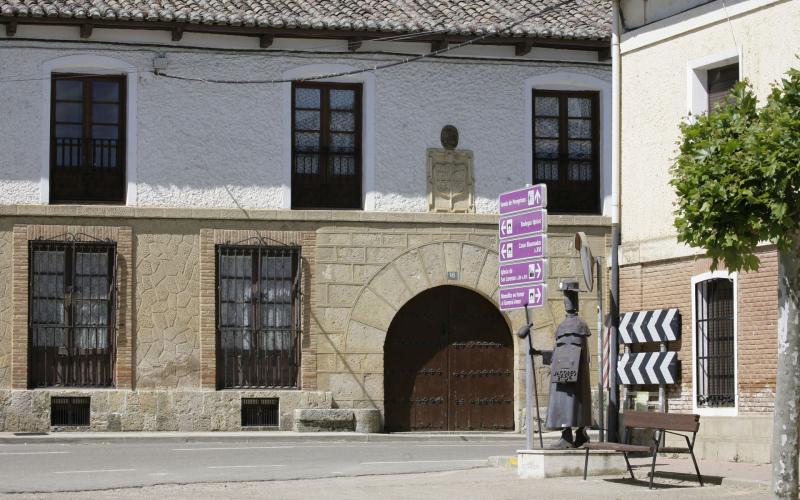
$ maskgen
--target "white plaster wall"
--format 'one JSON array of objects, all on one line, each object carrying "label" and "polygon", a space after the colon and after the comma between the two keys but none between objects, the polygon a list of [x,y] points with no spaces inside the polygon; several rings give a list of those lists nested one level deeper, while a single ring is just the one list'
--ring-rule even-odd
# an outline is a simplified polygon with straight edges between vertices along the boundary
[{"label": "white plaster wall", "polygon": [[[281,184],[288,169],[283,158],[284,136],[288,126],[282,112],[285,98],[280,84],[234,85],[179,81],[152,75],[152,60],[159,52],[168,55],[168,73],[200,78],[251,79],[275,79],[296,68],[309,65],[344,65],[359,68],[396,60],[396,56],[369,54],[308,55],[281,53],[226,54],[172,47],[131,47],[60,43],[56,45],[21,40],[3,42],[0,62],[0,204],[39,204],[43,104],[42,99],[42,68],[46,61],[70,55],[91,53],[115,58],[138,68],[137,95],[137,205],[142,206],[199,207],[236,207],[232,197],[247,208],[282,208],[284,204]],[[452,60],[437,59],[418,62],[377,72],[375,79],[375,154],[374,209],[381,211],[427,211],[425,168],[427,147],[440,147],[439,136],[442,125],[453,124],[460,130],[460,147],[474,150],[477,212],[496,212],[496,195],[531,181],[527,147],[526,121],[530,119],[525,82],[540,74],[576,72],[609,81],[609,66],[577,63]],[[3,82],[22,78],[32,79],[24,82]]]},{"label": "white plaster wall", "polygon": [[751,3],[756,8],[732,17],[729,23],[724,16],[702,28],[680,33],[683,15],[675,16],[673,23],[658,26],[660,39],[653,38],[643,44],[652,33],[636,33],[622,45],[622,105],[621,131],[623,256],[626,263],[670,258],[693,254],[698,251],[676,244],[673,217],[675,195],[669,184],[669,169],[676,154],[679,135],[678,125],[688,114],[690,102],[688,73],[692,65],[710,56],[740,52],[740,74],[752,82],[762,104],[773,83],[791,67],[800,67],[796,54],[800,43],[800,1]]}]

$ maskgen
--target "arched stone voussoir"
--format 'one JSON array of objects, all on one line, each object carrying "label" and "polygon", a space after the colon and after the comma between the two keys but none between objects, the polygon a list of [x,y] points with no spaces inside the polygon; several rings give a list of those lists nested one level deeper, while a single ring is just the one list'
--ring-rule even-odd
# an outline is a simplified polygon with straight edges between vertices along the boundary
[{"label": "arched stone voussoir", "polygon": [[397,310],[385,298],[381,296],[372,289],[371,285],[364,288],[358,298],[351,314],[351,321],[356,321],[373,327],[384,332],[388,331],[389,326]]},{"label": "arched stone voussoir", "polygon": [[395,265],[391,264],[386,266],[375,274],[369,284],[369,288],[391,305],[395,310],[399,310],[414,295],[406,285]]},{"label": "arched stone voussoir", "polygon": [[470,289],[497,303],[494,296],[497,289],[497,252],[476,243],[447,240],[430,242],[407,250],[381,268],[362,289],[352,310],[347,328],[346,348],[348,352],[381,352],[390,325],[396,313],[412,298],[425,290],[443,285],[453,285]]}]

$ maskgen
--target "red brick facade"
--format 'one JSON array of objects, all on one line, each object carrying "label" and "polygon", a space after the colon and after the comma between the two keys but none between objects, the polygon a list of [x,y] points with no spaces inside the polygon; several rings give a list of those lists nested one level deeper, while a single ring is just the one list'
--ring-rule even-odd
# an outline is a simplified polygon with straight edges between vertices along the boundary
[{"label": "red brick facade", "polygon": [[[758,272],[740,273],[737,282],[737,339],[738,351],[737,362],[739,407],[738,413],[750,413],[771,412],[773,405],[776,380],[777,344],[777,276],[778,270],[777,253],[772,246],[757,252],[762,264]],[[710,271],[710,260],[690,258],[623,266],[620,271],[621,312],[678,307],[682,315],[681,340],[669,344],[668,350],[678,350],[681,363],[680,384],[669,390],[669,411],[692,412],[692,322],[692,305],[693,295],[691,281],[693,277]],[[649,387],[634,387],[635,390],[655,390]]]}]

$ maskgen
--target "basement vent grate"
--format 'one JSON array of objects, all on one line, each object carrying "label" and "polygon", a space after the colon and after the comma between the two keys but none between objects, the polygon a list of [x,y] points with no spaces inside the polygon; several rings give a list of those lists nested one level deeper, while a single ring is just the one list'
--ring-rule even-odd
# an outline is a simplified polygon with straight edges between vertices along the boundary
[{"label": "basement vent grate", "polygon": [[255,427],[278,426],[278,418],[279,398],[241,398],[241,423],[242,427]]},{"label": "basement vent grate", "polygon": [[90,397],[51,397],[51,426],[90,426]]}]

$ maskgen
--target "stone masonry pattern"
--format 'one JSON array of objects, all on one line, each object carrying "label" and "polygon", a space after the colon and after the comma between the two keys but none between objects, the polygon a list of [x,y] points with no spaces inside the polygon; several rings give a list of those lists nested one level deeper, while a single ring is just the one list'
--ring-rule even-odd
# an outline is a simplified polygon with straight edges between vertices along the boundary
[{"label": "stone masonry pattern", "polygon": [[[27,278],[13,281],[20,289],[10,293],[11,256],[6,251],[0,252],[0,392],[0,429],[37,432],[49,428],[49,396],[67,394],[92,396],[92,430],[240,430],[238,415],[241,396],[280,397],[281,429],[292,429],[294,408],[346,408],[383,410],[383,345],[393,316],[411,297],[432,286],[451,285],[466,287],[495,302],[498,296],[496,223],[481,215],[432,215],[419,221],[406,215],[376,214],[369,220],[292,221],[271,218],[256,220],[202,219],[184,211],[169,211],[161,217],[6,217],[0,227],[0,250],[19,243],[14,252],[26,257],[13,260],[15,266],[27,266],[27,242],[30,235],[79,228],[83,232],[116,237],[119,250],[131,257],[121,260],[120,286],[129,287],[131,298],[119,309],[131,331],[127,354],[129,372],[118,371],[116,390],[49,389],[26,391],[26,355],[11,346],[12,335],[19,344],[27,344],[27,307],[15,307],[14,336],[8,326],[12,300],[27,299]],[[245,240],[257,233],[273,240],[302,246],[304,282],[300,390],[217,391],[215,384],[215,244]],[[549,223],[550,295],[548,306],[534,311],[536,346],[549,349],[554,328],[564,315],[558,287],[559,279],[580,277],[580,263],[572,241],[575,230],[585,230],[598,253],[606,250],[608,227],[601,222],[553,216]],[[515,340],[515,417],[519,423],[524,391],[524,354]],[[581,313],[594,331],[595,293],[583,295]],[[541,399],[546,400],[550,368],[537,366]],[[510,334],[525,322],[523,311],[506,314]],[[27,270],[14,270],[12,276],[27,277]],[[61,223],[50,226],[36,225],[44,221]],[[15,353],[17,361],[11,362],[9,352]]]}]

